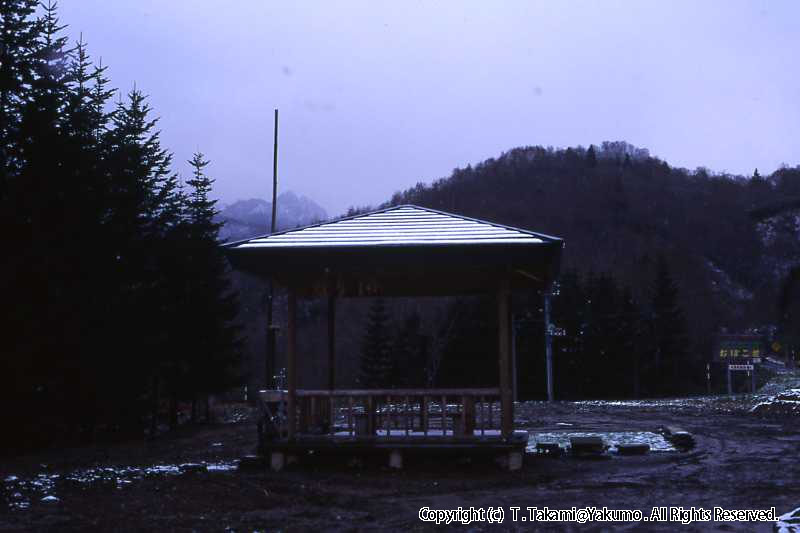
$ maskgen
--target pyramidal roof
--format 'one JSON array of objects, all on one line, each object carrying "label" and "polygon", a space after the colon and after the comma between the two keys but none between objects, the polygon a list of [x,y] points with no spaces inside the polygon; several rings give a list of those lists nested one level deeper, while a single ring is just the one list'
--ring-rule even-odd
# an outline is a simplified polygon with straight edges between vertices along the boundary
[{"label": "pyramidal roof", "polygon": [[536,244],[553,242],[561,239],[516,228],[412,205],[401,205],[381,210],[333,221],[271,234],[229,244],[228,247],[236,249],[249,248],[277,248],[346,246],[361,247],[406,246],[482,244]]}]

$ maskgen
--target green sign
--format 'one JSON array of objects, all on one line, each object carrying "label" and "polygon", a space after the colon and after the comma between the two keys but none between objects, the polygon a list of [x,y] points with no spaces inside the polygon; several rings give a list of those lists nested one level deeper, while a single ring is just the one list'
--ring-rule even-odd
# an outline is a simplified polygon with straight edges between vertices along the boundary
[{"label": "green sign", "polygon": [[715,360],[722,362],[733,363],[738,363],[744,361],[750,361],[761,358],[764,352],[762,343],[760,339],[747,340],[733,339],[720,339],[715,356]]}]

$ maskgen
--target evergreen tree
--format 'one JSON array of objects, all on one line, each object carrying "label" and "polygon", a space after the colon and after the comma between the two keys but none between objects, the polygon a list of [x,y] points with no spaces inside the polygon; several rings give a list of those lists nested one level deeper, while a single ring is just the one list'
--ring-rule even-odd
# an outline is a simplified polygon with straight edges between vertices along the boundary
[{"label": "evergreen tree", "polygon": [[[209,162],[198,151],[189,162],[193,170],[192,178],[187,181],[190,191],[186,201],[187,240],[189,261],[187,306],[184,315],[184,322],[192,328],[181,341],[188,344],[190,374],[197,393],[203,394],[207,400],[209,394],[220,392],[230,387],[238,377],[235,372],[240,354],[239,325],[235,322],[238,309],[238,298],[231,285],[227,263],[219,244],[219,231],[222,225],[214,220],[218,213],[215,207],[216,201],[210,198],[213,180],[204,173]],[[208,405],[206,401],[206,416],[209,416]]]},{"label": "evergreen tree", "polygon": [[687,363],[687,326],[684,313],[678,299],[678,288],[671,276],[666,259],[661,255],[657,262],[656,276],[652,292],[650,325],[652,333],[653,353],[650,368],[651,385],[657,394],[670,395],[686,390],[685,376],[691,375]]},{"label": "evergreen tree", "polygon": [[155,120],[143,94],[135,89],[109,113],[105,107],[114,91],[109,89],[103,65],[93,66],[82,37],[70,51],[53,2],[45,4],[37,18],[34,0],[0,0],[0,223],[7,248],[14,251],[0,262],[0,292],[3,296],[4,357],[0,357],[2,402],[15,405],[12,424],[20,441],[30,437],[36,445],[51,439],[92,438],[96,430],[139,432],[146,407],[158,409],[158,391],[168,389],[174,401],[226,388],[237,343],[232,320],[237,310],[217,236],[214,207],[209,195],[212,181],[203,174],[204,159],[197,154],[191,196],[186,195],[171,168],[171,154],[161,146]]},{"label": "evergreen tree", "polygon": [[625,366],[622,370],[623,376],[629,376],[629,386],[627,390],[633,397],[637,398],[641,396],[641,353],[644,342],[642,338],[642,310],[637,304],[630,289],[626,287],[622,293],[620,313],[620,322],[618,331],[620,336],[618,345],[622,351],[623,359]]},{"label": "evergreen tree", "polygon": [[63,222],[68,208],[64,203],[70,185],[61,162],[65,149],[65,135],[61,125],[68,88],[66,38],[62,35],[54,5],[47,4],[43,14],[30,29],[35,32],[29,36],[30,49],[23,51],[27,71],[12,106],[9,143],[3,145],[9,154],[5,187],[7,198],[3,205],[2,226],[8,234],[4,242],[14,252],[5,264],[4,283],[10,284],[2,292],[8,303],[3,307],[10,316],[2,323],[12,331],[9,352],[23,361],[25,376],[22,382],[33,389],[21,391],[33,407],[44,405],[57,396],[71,357],[61,356],[75,351],[74,335],[70,327],[69,286],[59,281],[68,273],[70,264],[69,229]]},{"label": "evergreen tree", "polygon": [[[110,267],[105,269],[107,285],[115,288],[113,301],[108,302],[107,311],[114,321],[103,333],[108,336],[117,356],[107,362],[99,372],[100,376],[119,375],[123,378],[115,382],[104,380],[97,385],[102,390],[113,383],[118,397],[123,390],[132,403],[140,400],[143,387],[158,366],[170,362],[176,355],[167,350],[171,336],[168,322],[164,321],[171,303],[165,299],[164,277],[159,259],[176,252],[165,245],[165,233],[169,226],[164,223],[165,202],[175,182],[171,168],[172,156],[160,143],[157,120],[150,118],[151,110],[143,94],[135,88],[127,94],[127,101],[120,101],[111,118],[112,126],[102,137],[108,152],[105,163],[108,180],[104,202],[107,209],[103,222],[107,239],[103,252]],[[143,407],[131,404],[117,406],[132,414],[140,411]]]},{"label": "evergreen tree", "polygon": [[592,143],[587,151],[586,161],[588,168],[595,168],[597,165],[597,160],[596,151]]},{"label": "evergreen tree", "polygon": [[587,324],[587,303],[588,299],[583,285],[577,272],[571,269],[562,274],[558,283],[557,296],[552,297],[552,315],[551,320],[554,326],[564,331],[564,335],[552,338],[552,343],[554,374],[554,380],[558,385],[558,398],[577,398],[583,395],[583,375],[585,371],[584,360]]},{"label": "evergreen tree", "polygon": [[587,310],[584,343],[585,354],[583,371],[585,376],[584,392],[588,397],[619,396],[624,389],[624,379],[625,356],[621,342],[625,333],[621,330],[621,292],[610,275],[591,275],[587,276],[586,287],[587,297],[586,304]]},{"label": "evergreen tree", "polygon": [[0,74],[0,206],[8,193],[8,183],[19,170],[19,150],[21,114],[21,108],[30,97],[28,88],[34,77],[34,64],[32,53],[38,49],[37,38],[41,29],[41,20],[32,17],[39,3],[38,0],[0,0]]},{"label": "evergreen tree", "polygon": [[412,311],[405,318],[395,337],[392,352],[394,353],[392,374],[397,387],[416,388],[424,387],[426,383],[426,372],[429,356],[429,338],[421,332],[421,319],[418,312]]},{"label": "evergreen tree", "polygon": [[448,317],[440,334],[443,338],[442,357],[436,377],[436,385],[442,387],[486,387],[495,386],[498,382],[499,371],[496,358],[486,354],[497,354],[497,313],[493,298],[476,297],[455,299],[448,309]]},{"label": "evergreen tree", "polygon": [[368,320],[362,345],[360,364],[359,386],[366,388],[387,388],[393,385],[392,375],[393,363],[390,347],[388,325],[389,319],[383,299],[377,297],[371,304],[368,315]]},{"label": "evergreen tree", "polygon": [[632,162],[629,154],[627,153],[626,152],[623,164],[623,167],[627,169],[628,168],[629,168],[632,166]]}]

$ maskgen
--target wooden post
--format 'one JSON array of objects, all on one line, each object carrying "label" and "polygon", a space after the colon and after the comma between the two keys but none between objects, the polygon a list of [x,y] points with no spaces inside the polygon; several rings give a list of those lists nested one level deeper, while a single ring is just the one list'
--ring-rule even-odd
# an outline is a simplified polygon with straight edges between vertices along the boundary
[{"label": "wooden post", "polygon": [[554,401],[553,380],[552,351],[550,312],[550,287],[548,286],[545,291],[544,296],[544,316],[545,338],[546,371],[547,391],[547,397],[549,402]]},{"label": "wooden post", "polygon": [[513,312],[511,314],[511,333],[512,337],[511,344],[511,355],[512,377],[512,381],[513,401],[518,402],[518,384],[517,361],[517,326]]},{"label": "wooden post", "polygon": [[[269,279],[267,298],[268,299],[266,333],[265,360],[265,384],[266,388],[272,388],[274,381],[276,344],[275,330],[273,322],[274,285],[272,278]],[[274,141],[273,164],[273,180],[270,233],[276,233],[276,227],[277,177],[278,139],[278,109],[274,109]]]},{"label": "wooden post", "polygon": [[728,395],[732,395],[732,372],[730,368],[730,364],[727,367],[727,389]]},{"label": "wooden post", "polygon": [[441,417],[442,437],[446,436],[446,432],[447,424],[446,419],[447,413],[446,398],[443,394],[441,400]]},{"label": "wooden post", "polygon": [[335,307],[335,297],[331,292],[328,296],[328,311],[327,315],[328,321],[328,389],[332,391],[335,387]]},{"label": "wooden post", "polygon": [[474,436],[474,432],[476,425],[475,400],[474,396],[464,396],[462,401],[463,403],[463,422],[464,436],[470,437],[470,438]]},{"label": "wooden post", "polygon": [[367,422],[368,433],[371,437],[376,434],[375,407],[374,397],[370,394],[367,398]]},{"label": "wooden post", "polygon": [[[327,387],[329,391],[335,390],[335,296],[333,284],[329,282],[327,293],[328,307],[327,311],[328,361],[328,370]],[[335,422],[333,418],[334,408],[334,397],[331,395],[321,400],[325,407],[321,410],[320,422],[331,430]]]},{"label": "wooden post", "polygon": [[428,407],[427,396],[423,395],[420,402],[420,409],[421,423],[423,435],[427,437],[428,433],[428,422],[429,424],[428,415]]},{"label": "wooden post", "polygon": [[288,437],[289,441],[294,440],[295,436],[296,410],[296,358],[297,352],[296,317],[297,298],[295,287],[290,287],[288,293],[287,341],[287,377],[288,413],[287,413]]},{"label": "wooden post", "polygon": [[511,353],[510,316],[510,293],[508,280],[504,280],[497,294],[498,326],[498,347],[501,412],[501,433],[504,439],[510,439],[513,431],[513,409],[510,360]]}]

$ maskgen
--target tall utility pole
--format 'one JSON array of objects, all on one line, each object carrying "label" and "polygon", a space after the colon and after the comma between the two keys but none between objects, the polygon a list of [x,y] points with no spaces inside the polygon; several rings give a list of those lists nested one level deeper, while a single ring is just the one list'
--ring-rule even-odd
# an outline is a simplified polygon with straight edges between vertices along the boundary
[{"label": "tall utility pole", "polygon": [[546,372],[547,386],[547,395],[548,401],[552,402],[554,400],[553,381],[552,352],[552,348],[550,314],[550,307],[551,287],[546,287],[544,294],[544,315],[545,337]]},{"label": "tall utility pole", "polygon": [[276,232],[276,211],[277,189],[277,169],[278,147],[278,109],[274,109],[274,140],[273,163],[273,189],[272,202],[271,225],[271,233]]},{"label": "tall utility pole", "polygon": [[[268,286],[267,305],[267,321],[266,340],[265,363],[265,384],[268,389],[273,385],[275,370],[275,327],[273,323],[273,309],[274,287],[273,280],[270,278]],[[276,229],[277,176],[278,138],[278,109],[274,109],[274,139],[273,162],[273,176],[272,201],[270,233],[275,233]]]}]

